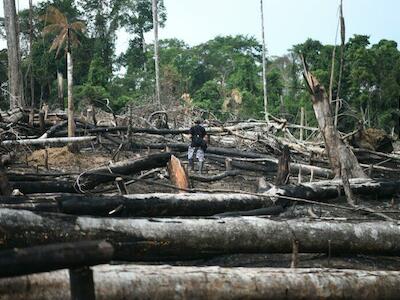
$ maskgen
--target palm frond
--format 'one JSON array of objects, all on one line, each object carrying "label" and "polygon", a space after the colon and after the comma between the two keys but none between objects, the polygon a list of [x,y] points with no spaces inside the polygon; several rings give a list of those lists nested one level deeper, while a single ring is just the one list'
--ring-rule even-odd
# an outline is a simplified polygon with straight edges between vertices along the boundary
[{"label": "palm frond", "polygon": [[68,23],[66,16],[63,14],[56,8],[52,6],[50,6],[47,11],[45,15],[40,16],[40,19],[46,22],[46,23],[53,24],[67,25]]},{"label": "palm frond", "polygon": [[52,25],[48,25],[43,29],[42,34],[45,35],[52,33],[56,33],[60,32],[63,28],[63,26],[59,24],[50,24]]},{"label": "palm frond", "polygon": [[53,42],[49,50],[49,52],[53,51],[53,50],[57,49],[56,56],[57,56],[60,49],[65,42],[67,38],[67,29],[63,29],[57,36],[53,41]]},{"label": "palm frond", "polygon": [[76,32],[84,32],[86,30],[86,26],[83,22],[79,21],[77,21],[73,23],[70,26],[70,28]]}]

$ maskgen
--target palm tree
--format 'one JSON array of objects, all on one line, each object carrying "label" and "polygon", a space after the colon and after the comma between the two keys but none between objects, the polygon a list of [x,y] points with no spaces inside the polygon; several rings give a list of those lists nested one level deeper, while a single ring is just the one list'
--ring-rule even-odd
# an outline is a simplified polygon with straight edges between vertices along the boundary
[{"label": "palm tree", "polygon": [[73,93],[73,63],[71,53],[71,47],[79,44],[78,37],[78,33],[83,33],[85,29],[85,25],[82,21],[77,21],[70,23],[66,16],[60,12],[56,7],[49,7],[46,14],[41,17],[48,25],[43,30],[43,35],[51,34],[55,34],[52,44],[49,50],[50,51],[56,50],[56,57],[64,46],[66,52],[67,62],[67,80],[68,86],[67,90],[68,98],[68,136],[72,138],[75,134],[75,125],[73,116],[74,112]]}]

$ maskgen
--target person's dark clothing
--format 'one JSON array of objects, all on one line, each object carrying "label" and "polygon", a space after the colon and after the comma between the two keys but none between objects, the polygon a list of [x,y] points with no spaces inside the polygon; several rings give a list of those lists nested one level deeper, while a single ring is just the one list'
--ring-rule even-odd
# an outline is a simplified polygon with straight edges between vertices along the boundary
[{"label": "person's dark clothing", "polygon": [[205,135],[206,137],[206,132],[205,128],[200,125],[196,125],[192,127],[191,127],[189,131],[189,132],[191,135],[192,136],[191,147],[198,147],[202,149],[204,152],[207,147],[207,145],[204,139]]}]

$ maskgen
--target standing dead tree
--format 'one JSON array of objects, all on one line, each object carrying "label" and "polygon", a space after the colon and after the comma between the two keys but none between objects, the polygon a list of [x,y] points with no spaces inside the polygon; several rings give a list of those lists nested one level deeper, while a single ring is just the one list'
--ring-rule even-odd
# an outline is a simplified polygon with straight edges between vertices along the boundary
[{"label": "standing dead tree", "polygon": [[24,106],[23,92],[22,81],[22,75],[20,65],[20,52],[19,47],[18,26],[16,10],[15,4],[15,0],[3,0],[4,12],[4,22],[6,34],[7,42],[8,64],[9,71],[8,69],[9,86],[8,90],[10,97],[10,108],[12,109],[18,107]]},{"label": "standing dead tree", "polygon": [[354,204],[354,200],[349,185],[349,178],[367,178],[367,176],[362,169],[354,154],[341,138],[334,124],[330,103],[324,87],[319,83],[318,79],[309,72],[307,65],[303,56],[303,61],[304,71],[303,75],[307,86],[312,97],[312,103],[315,114],[321,133],[323,137],[327,153],[331,167],[336,177],[342,179],[346,195],[349,203]]}]

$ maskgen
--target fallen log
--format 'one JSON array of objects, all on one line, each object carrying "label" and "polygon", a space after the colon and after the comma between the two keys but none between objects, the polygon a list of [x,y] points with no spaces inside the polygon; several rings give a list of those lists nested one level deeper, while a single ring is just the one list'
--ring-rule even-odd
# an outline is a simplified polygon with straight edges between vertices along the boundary
[{"label": "fallen log", "polygon": [[[327,200],[336,198],[344,194],[344,188],[342,180],[327,180],[315,182],[293,185],[287,185],[278,187],[274,186],[263,194],[277,200],[279,199],[279,202],[286,202],[285,197],[294,198],[298,198],[318,201],[321,199]],[[349,180],[351,192],[355,195],[360,195],[379,198],[380,197],[385,197],[392,196],[400,191],[400,180],[394,180],[359,178]]]},{"label": "fallen log", "polygon": [[86,136],[84,137],[75,137],[57,138],[35,139],[12,140],[6,140],[1,142],[2,147],[3,146],[20,145],[45,145],[63,143],[68,143],[85,142],[90,141],[96,139],[96,137],[94,136]]},{"label": "fallen log", "polygon": [[113,247],[108,242],[102,241],[80,241],[82,242],[56,244],[0,251],[0,277],[9,277],[13,276],[24,275],[41,272],[46,272],[61,269],[95,265],[107,263],[113,259]]},{"label": "fallen log", "polygon": [[120,207],[117,213],[112,216],[139,217],[178,216],[208,216],[229,211],[249,209],[255,209],[268,206],[273,205],[273,202],[265,198],[244,194],[224,194],[220,193],[210,194],[199,193],[175,194],[155,194],[108,195],[100,195],[102,196],[91,195],[51,194],[47,195],[39,194],[28,197],[24,196],[16,196],[0,197],[0,208],[24,209],[34,211],[56,212],[77,215],[110,216],[110,212]]},{"label": "fallen log", "polygon": [[351,254],[400,255],[400,225],[392,222],[378,221],[368,222],[334,221],[286,220],[282,221],[253,217],[202,219],[136,219],[80,217],[57,214],[41,214],[23,210],[0,209],[0,249],[41,245],[65,242],[73,242],[85,240],[97,240],[105,238],[114,246],[116,260],[135,261],[179,259],[184,260],[233,253],[292,253],[292,239],[298,240],[300,253],[330,253],[330,255]]},{"label": "fallen log", "polygon": [[241,174],[240,170],[229,170],[231,171],[226,171],[219,174],[208,176],[192,174],[189,176],[190,178],[191,179],[202,182],[211,182],[221,180],[227,177],[232,177]]},{"label": "fallen log", "polygon": [[[46,139],[54,135],[55,131],[56,132],[60,129],[67,126],[68,122],[69,121],[64,121],[57,123],[49,128],[43,135],[38,138],[41,139]],[[63,136],[67,136],[67,132],[66,134]]]},{"label": "fallen log", "polygon": [[[241,123],[236,125],[224,127],[205,127],[207,133],[211,134],[229,132],[239,130],[243,130],[250,129],[256,127],[265,127],[269,125],[265,123],[253,122],[255,123]],[[142,133],[160,135],[172,135],[189,134],[190,128],[166,129],[144,128],[133,127],[129,129],[133,133]],[[128,126],[118,126],[114,127],[102,127],[86,129],[85,130],[81,129],[76,130],[76,133],[109,133],[113,132],[126,131],[128,130]],[[60,131],[53,135],[58,136],[66,136],[67,132],[65,131]]]},{"label": "fallen log", "polygon": [[[118,213],[112,216],[139,217],[184,216],[210,216],[221,213],[223,216],[252,215],[252,209],[255,215],[264,214],[271,214],[275,212],[280,212],[278,205],[283,209],[293,200],[311,200],[320,202],[336,198],[344,194],[342,181],[338,180],[333,180],[293,185],[287,185],[278,187],[270,185],[262,190],[260,194],[253,195],[233,193],[229,194],[223,193],[192,193],[183,195],[158,193],[152,194],[110,195],[104,195],[98,196],[94,195],[52,194],[47,195],[39,194],[28,197],[22,196],[0,196],[0,208],[26,209],[33,211],[47,211],[78,215],[109,216],[109,213],[119,207]],[[400,181],[361,179],[350,179],[350,187],[354,195],[376,198],[392,196],[400,191]],[[196,179],[209,181],[208,177],[202,178],[198,176]],[[227,171],[237,175],[236,170]],[[40,183],[33,183],[40,187]]]},{"label": "fallen log", "polygon": [[[96,297],[97,300],[130,299],[203,299],[207,300],[220,299],[397,299],[400,292],[400,272],[394,271],[375,271],[336,269],[317,269],[235,268],[207,267],[174,267],[166,265],[157,266],[135,265],[121,265],[117,266],[97,266],[93,268]],[[0,280],[0,300],[70,299],[68,271],[60,271]]]},{"label": "fallen log", "polygon": [[15,108],[5,112],[1,111],[0,114],[0,118],[2,122],[9,123],[16,123],[18,122],[25,117],[25,113],[24,112],[21,108]]},{"label": "fallen log", "polygon": [[135,159],[130,159],[114,163],[110,163],[109,165],[103,167],[95,168],[85,172],[80,176],[80,180],[85,188],[92,188],[96,186],[100,183],[108,182],[113,180],[121,175],[131,175],[139,172],[145,170],[161,167],[165,167],[170,159],[171,154],[166,152],[164,153],[159,153],[153,154],[139,158]]},{"label": "fallen log", "polygon": [[[235,157],[258,158],[262,158],[264,162],[273,165],[276,171],[278,163],[278,159],[271,156],[265,154],[228,148],[212,147],[211,146],[207,148],[206,157],[210,154],[214,154],[223,156],[231,158]],[[319,167],[296,163],[292,162],[290,166],[290,171],[294,174],[298,174],[299,170],[301,169],[303,175],[309,175],[313,173],[314,176],[329,178],[333,178],[333,173],[331,170]],[[166,146],[173,150],[182,152],[187,151],[187,145],[179,143],[155,144],[138,144],[136,143],[131,146],[138,148],[143,149],[151,148],[149,149],[164,149]]]},{"label": "fallen log", "polygon": [[57,180],[42,180],[40,181],[20,181],[10,182],[12,189],[17,189],[24,194],[47,193],[78,193],[74,186],[75,181]]}]

